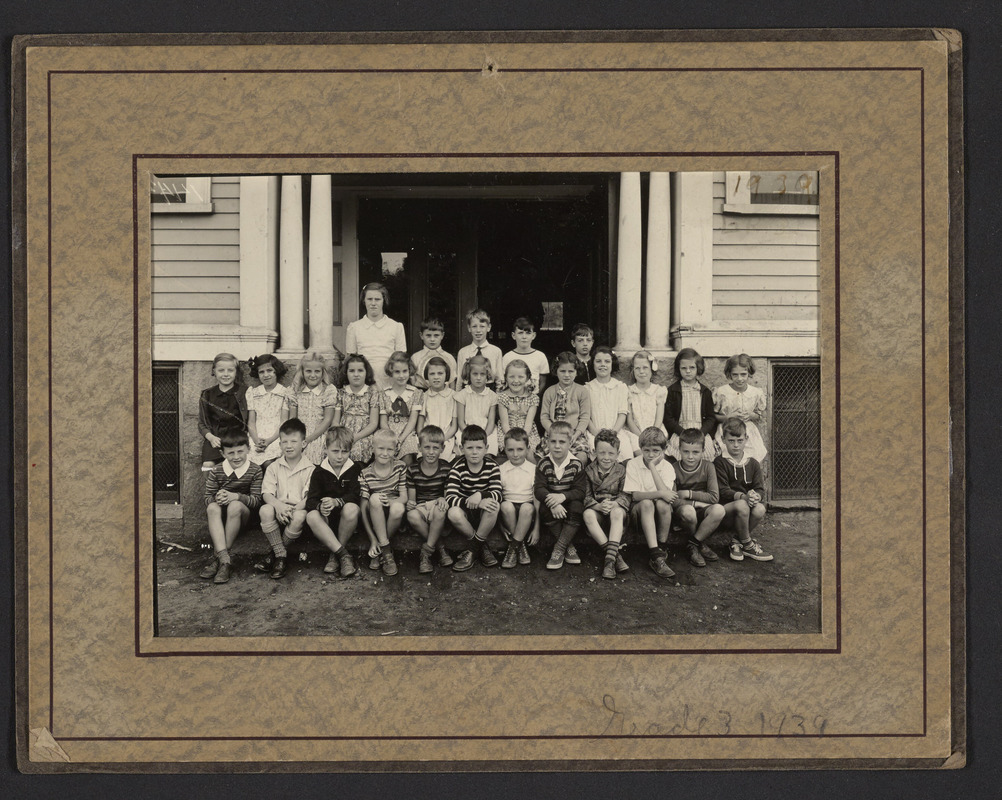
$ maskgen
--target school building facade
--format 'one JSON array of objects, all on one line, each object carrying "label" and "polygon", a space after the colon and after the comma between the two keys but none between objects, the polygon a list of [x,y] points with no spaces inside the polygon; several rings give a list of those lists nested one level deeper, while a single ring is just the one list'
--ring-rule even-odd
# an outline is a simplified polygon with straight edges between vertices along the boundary
[{"label": "school building facade", "polygon": [[732,353],[748,352],[758,366],[753,382],[766,392],[769,410],[761,428],[770,451],[765,465],[769,502],[816,503],[820,492],[819,231],[817,173],[721,172],[661,173],[412,174],[155,177],[151,198],[153,318],[154,489],[158,519],[176,519],[185,535],[197,536],[204,526],[203,480],[197,419],[199,391],[211,384],[211,359],[220,351],[242,358],[273,351],[293,370],[304,352],[343,350],[347,325],[359,317],[359,287],[376,279],[389,285],[389,316],[404,323],[410,351],[420,349],[419,326],[425,316],[436,315],[446,326],[444,347],[453,353],[468,342],[463,317],[468,310],[480,306],[492,315],[491,340],[505,351],[512,348],[511,321],[520,316],[531,316],[540,328],[535,345],[549,356],[569,347],[569,330],[580,321],[592,325],[598,342],[613,345],[625,368],[632,353],[643,346],[660,360],[655,382],[672,383],[672,359],[681,348],[694,347],[707,361],[704,381],[711,387],[724,383],[723,364]]}]

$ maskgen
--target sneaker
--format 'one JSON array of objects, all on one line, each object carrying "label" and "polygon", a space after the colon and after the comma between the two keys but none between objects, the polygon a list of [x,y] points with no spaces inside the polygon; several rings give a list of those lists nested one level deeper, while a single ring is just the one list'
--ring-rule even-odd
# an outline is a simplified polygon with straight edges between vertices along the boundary
[{"label": "sneaker", "polygon": [[270,553],[265,553],[256,558],[254,562],[253,567],[256,571],[264,573],[270,573],[272,568],[273,555]]},{"label": "sneaker", "polygon": [[566,551],[558,545],[556,545],[553,550],[549,560],[546,565],[547,570],[555,570],[560,569],[563,567],[566,557]]},{"label": "sneaker", "polygon": [[517,564],[517,546],[513,543],[509,543],[501,565],[505,569],[514,568]]},{"label": "sneaker", "polygon": [[659,554],[650,559],[649,563],[650,567],[659,577],[668,578],[674,577],[675,573],[668,565],[664,554]]},{"label": "sneaker", "polygon": [[353,558],[350,553],[344,550],[340,557],[340,573],[342,577],[350,577],[356,573],[356,566]]},{"label": "sneaker", "polygon": [[616,578],[616,559],[608,556],[605,560],[601,576],[602,578],[611,580]]},{"label": "sneaker", "polygon": [[527,565],[531,564],[531,559],[527,549],[527,546],[524,541],[517,544],[517,550],[518,563],[521,565]]},{"label": "sneaker", "polygon": [[493,567],[497,565],[498,561],[486,543],[481,546],[480,556],[481,562],[484,567]]},{"label": "sneaker", "polygon": [[566,552],[564,558],[565,563],[572,565],[580,565],[581,560],[573,544],[569,544],[566,549]]},{"label": "sneaker", "polygon": [[719,560],[719,557],[705,542],[700,544],[699,552],[703,557],[706,562],[714,562]]},{"label": "sneaker", "polygon": [[621,553],[617,553],[616,557],[615,566],[616,572],[620,573],[624,572],[629,571],[630,568],[623,558]]},{"label": "sneaker", "polygon": [[216,584],[224,584],[228,582],[232,573],[232,563],[221,563],[214,577],[213,582]]},{"label": "sneaker", "polygon": [[437,549],[439,558],[439,562],[442,567],[448,567],[453,565],[454,561],[445,548],[443,544],[438,544]]},{"label": "sneaker", "polygon": [[338,556],[332,553],[329,557],[322,571],[326,574],[336,574],[338,570]]},{"label": "sneaker", "polygon": [[471,569],[474,563],[474,553],[470,550],[464,550],[459,554],[454,563],[452,569],[457,572],[462,572]]},{"label": "sneaker", "polygon": [[743,555],[757,561],[769,561],[773,560],[773,555],[765,552],[761,547],[756,540],[753,539],[742,545]]},{"label": "sneaker", "polygon": [[397,566],[392,551],[388,546],[381,552],[380,557],[381,566],[383,573],[387,576],[392,576],[397,574]]},{"label": "sneaker", "polygon": [[270,574],[271,578],[276,580],[280,579],[284,576],[286,569],[286,558],[279,557],[274,560]]},{"label": "sneaker", "polygon": [[691,563],[697,567],[706,567],[706,562],[701,554],[699,545],[693,542],[687,543],[688,556]]},{"label": "sneaker", "polygon": [[379,571],[381,564],[379,555],[374,556],[370,556],[369,569],[373,571]]},{"label": "sneaker", "polygon": [[744,553],[743,548],[740,542],[733,539],[729,546],[729,554],[731,559],[735,561],[744,561]]},{"label": "sneaker", "polygon": [[419,555],[419,565],[418,572],[421,574],[427,574],[433,572],[433,567],[431,559],[431,554],[426,549],[421,548]]},{"label": "sneaker", "polygon": [[219,559],[213,558],[203,569],[198,575],[202,579],[210,580],[214,578],[220,566]]}]

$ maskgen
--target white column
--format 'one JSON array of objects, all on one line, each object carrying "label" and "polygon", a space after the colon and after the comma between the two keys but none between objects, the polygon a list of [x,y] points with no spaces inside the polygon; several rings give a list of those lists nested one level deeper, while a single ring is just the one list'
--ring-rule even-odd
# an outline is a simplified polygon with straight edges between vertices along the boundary
[{"label": "white column", "polygon": [[301,176],[283,176],[281,182],[279,270],[280,274],[280,331],[281,351],[286,352],[302,351],[304,347],[303,335],[304,315],[304,256]]},{"label": "white column", "polygon": [[676,204],[678,220],[678,233],[675,244],[677,276],[677,311],[676,322],[682,331],[704,327],[712,322],[713,236],[713,175],[709,172],[677,173],[676,182]]},{"label": "white column", "polygon": [[670,313],[671,307],[670,264],[670,218],[669,173],[665,172],[650,172],[647,241],[647,263],[645,297],[646,320],[645,345],[648,350],[664,350],[669,348]]},{"label": "white column", "polygon": [[245,176],[240,178],[239,241],[240,265],[240,326],[247,328],[263,328],[273,332],[277,330],[278,318],[277,314],[279,201],[277,176]]},{"label": "white column", "polygon": [[333,351],[334,290],[333,283],[333,245],[331,175],[312,175],[311,179],[308,276],[309,284],[309,315],[310,349],[325,353]]},{"label": "white column", "polygon": [[622,172],[620,178],[619,209],[619,221],[617,247],[617,320],[616,347],[621,350],[634,351],[640,347],[641,276],[642,258],[642,214],[640,176],[639,172]]}]

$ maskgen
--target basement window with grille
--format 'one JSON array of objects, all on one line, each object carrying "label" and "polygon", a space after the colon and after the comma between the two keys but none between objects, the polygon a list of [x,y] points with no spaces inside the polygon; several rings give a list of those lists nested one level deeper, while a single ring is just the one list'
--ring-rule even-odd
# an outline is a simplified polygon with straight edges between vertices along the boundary
[{"label": "basement window with grille", "polygon": [[820,365],[816,360],[774,361],[772,367],[772,445],[770,456],[772,463],[772,497],[777,500],[820,500],[821,479],[820,392]]},{"label": "basement window with grille", "polygon": [[153,371],[152,403],[153,415],[152,425],[153,441],[153,480],[154,500],[158,503],[180,503],[180,436],[179,367],[175,365],[155,365]]}]

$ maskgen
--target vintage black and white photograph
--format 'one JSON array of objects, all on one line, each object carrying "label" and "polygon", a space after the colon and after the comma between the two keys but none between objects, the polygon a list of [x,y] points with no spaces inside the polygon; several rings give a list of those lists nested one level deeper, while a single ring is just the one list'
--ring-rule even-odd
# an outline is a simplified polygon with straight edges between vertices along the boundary
[{"label": "vintage black and white photograph", "polygon": [[156,636],[332,636],[810,634],[821,632],[821,378],[819,334],[819,171],[758,169],[752,158],[744,171],[155,175],[150,185]]}]

